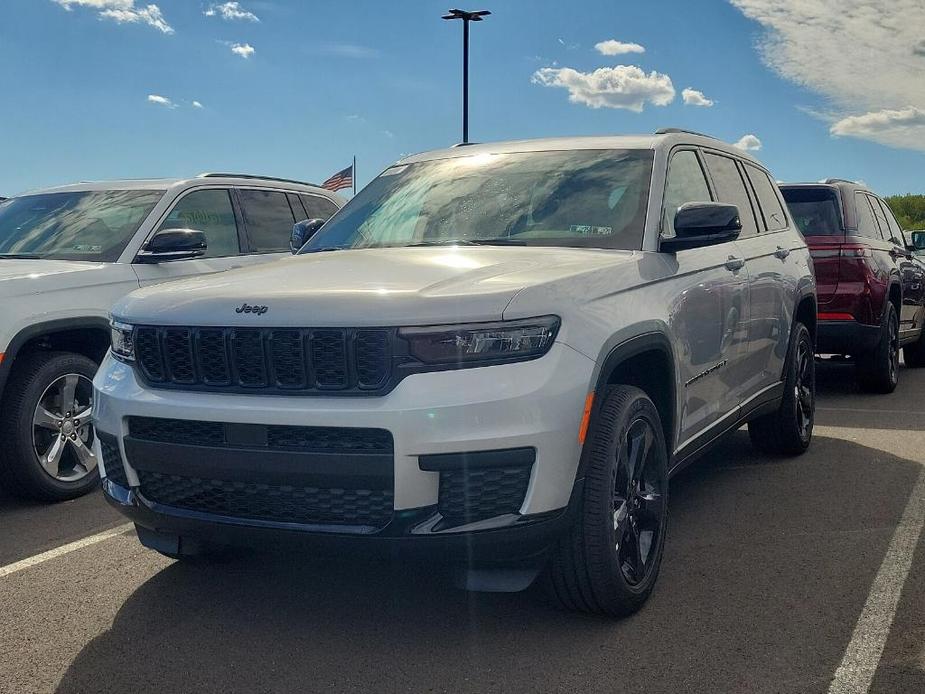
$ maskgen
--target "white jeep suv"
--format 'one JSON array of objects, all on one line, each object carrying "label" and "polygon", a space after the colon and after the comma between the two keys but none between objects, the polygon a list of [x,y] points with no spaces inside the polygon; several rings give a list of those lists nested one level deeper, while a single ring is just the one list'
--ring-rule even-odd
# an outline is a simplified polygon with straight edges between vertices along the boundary
[{"label": "white jeep suv", "polygon": [[288,180],[231,174],[206,174],[190,179],[85,183],[27,193],[0,203],[0,388],[0,483],[11,493],[47,500],[70,499],[97,487],[99,480],[89,423],[93,376],[109,345],[109,310],[115,301],[133,289],[166,281],[265,262],[288,254],[292,224],[309,218],[327,219],[343,204],[341,198],[317,187]]},{"label": "white jeep suv", "polygon": [[296,257],[271,265],[134,292],[113,308],[112,350],[94,381],[94,411],[107,500],[135,521],[141,543],[174,558],[209,552],[224,544],[294,540],[311,546],[436,552],[437,559],[459,563],[461,582],[470,589],[523,589],[545,569],[556,597],[566,606],[618,616],[637,609],[654,587],[665,539],[669,478],[723,434],[748,422],[754,441],[764,449],[796,455],[809,446],[814,412],[815,285],[807,250],[768,172],[750,156],[716,139],[675,130],[652,136],[557,139],[466,146],[410,157],[387,169],[330,220]]}]

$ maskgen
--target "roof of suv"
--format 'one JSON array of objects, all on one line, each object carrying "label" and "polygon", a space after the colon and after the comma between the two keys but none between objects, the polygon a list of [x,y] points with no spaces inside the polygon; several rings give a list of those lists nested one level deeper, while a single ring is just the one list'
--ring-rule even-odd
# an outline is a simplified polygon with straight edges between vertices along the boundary
[{"label": "roof of suv", "polygon": [[672,129],[666,129],[650,135],[596,136],[549,138],[505,141],[488,143],[473,143],[415,154],[400,160],[398,164],[405,164],[482,154],[575,150],[614,149],[668,149],[677,145],[693,145],[713,148],[729,152],[760,165],[750,154],[730,144],[709,136],[691,132]]},{"label": "roof of suv", "polygon": [[315,184],[288,179],[229,173],[205,173],[189,178],[120,179],[101,181],[84,181],[78,183],[32,190],[20,195],[29,194],[55,192],[99,191],[116,189],[123,190],[164,190],[176,187],[184,187],[206,183],[220,185],[228,185],[245,186],[259,184],[293,190],[320,192],[330,197],[339,197]]},{"label": "roof of suv", "polygon": [[856,191],[873,192],[865,185],[858,182],[837,178],[829,178],[824,181],[818,182],[806,182],[784,183],[780,184],[780,190],[800,188],[827,188],[837,190],[852,192]]}]

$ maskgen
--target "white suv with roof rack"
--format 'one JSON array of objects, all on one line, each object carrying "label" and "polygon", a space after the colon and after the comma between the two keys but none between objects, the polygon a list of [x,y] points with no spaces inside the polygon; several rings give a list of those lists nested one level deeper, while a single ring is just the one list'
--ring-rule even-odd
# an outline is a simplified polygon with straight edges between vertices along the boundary
[{"label": "white suv with roof rack", "polygon": [[109,344],[109,310],[113,303],[131,290],[172,280],[266,262],[289,254],[291,232],[295,222],[326,219],[342,206],[344,199],[314,185],[283,179],[236,174],[209,173],[186,179],[129,180],[82,183],[28,193],[0,202],[0,409],[0,484],[13,494],[47,500],[61,500],[76,497],[96,487],[99,477],[90,423],[91,380]]},{"label": "white suv with roof rack", "polygon": [[808,448],[813,427],[815,288],[809,254],[768,171],[748,154],[712,138],[668,130],[653,136],[554,139],[475,145],[412,156],[387,169],[346,205],[295,257],[269,265],[134,292],[113,307],[113,346],[95,380],[94,417],[106,499],[135,522],[141,543],[170,557],[184,558],[224,544],[294,542],[305,547],[369,554],[418,551],[458,565],[460,579],[470,589],[511,590],[525,587],[545,568],[559,603],[574,608],[620,616],[638,608],[653,589],[664,546],[670,478],[724,434],[748,422],[753,441],[762,449],[795,456]]}]

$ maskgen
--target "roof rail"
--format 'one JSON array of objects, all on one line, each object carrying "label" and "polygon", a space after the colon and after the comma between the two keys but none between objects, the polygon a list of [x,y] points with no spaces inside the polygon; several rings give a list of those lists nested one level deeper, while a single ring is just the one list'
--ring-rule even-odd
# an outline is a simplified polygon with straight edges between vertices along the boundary
[{"label": "roof rail", "polygon": [[205,172],[197,175],[196,178],[209,178],[213,177],[234,178],[238,178],[254,180],[263,180],[290,183],[318,187],[318,184],[300,180],[277,177],[235,173],[223,172]]},{"label": "roof rail", "polygon": [[680,128],[668,127],[658,129],[655,133],[656,135],[675,134],[686,134],[699,136],[711,139],[719,139],[714,136],[691,130]]},{"label": "roof rail", "polygon": [[480,144],[481,143],[473,142],[462,142],[452,145],[452,148],[455,148],[468,146]]},{"label": "roof rail", "polygon": [[828,178],[823,182],[826,184],[845,183],[855,185],[861,185],[857,181],[853,181],[848,179],[840,178]]}]

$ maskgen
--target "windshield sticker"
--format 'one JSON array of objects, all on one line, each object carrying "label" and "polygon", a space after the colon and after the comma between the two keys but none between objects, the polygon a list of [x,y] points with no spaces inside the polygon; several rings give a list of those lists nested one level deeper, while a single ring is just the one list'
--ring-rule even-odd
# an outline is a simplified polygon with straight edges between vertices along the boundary
[{"label": "windshield sticker", "polygon": [[379,176],[389,176],[396,175],[401,173],[408,168],[408,165],[403,165],[399,166],[395,166],[385,170]]},{"label": "windshield sticker", "polygon": [[609,235],[613,233],[613,228],[610,226],[578,225],[572,224],[569,228],[570,232],[575,234],[591,236],[598,236]]}]

